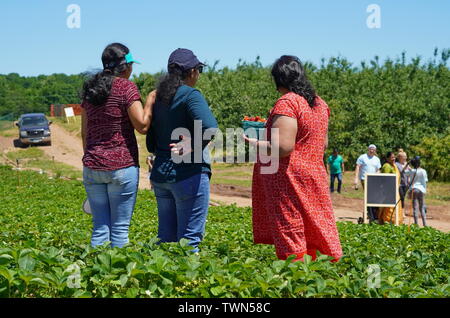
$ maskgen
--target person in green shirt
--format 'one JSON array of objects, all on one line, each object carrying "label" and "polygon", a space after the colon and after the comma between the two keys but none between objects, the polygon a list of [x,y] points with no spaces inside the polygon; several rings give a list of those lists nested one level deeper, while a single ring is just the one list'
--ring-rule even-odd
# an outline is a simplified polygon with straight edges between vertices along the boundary
[{"label": "person in green shirt", "polygon": [[327,161],[330,168],[330,192],[334,193],[334,184],[336,177],[338,180],[338,188],[336,192],[341,193],[342,182],[344,170],[344,161],[342,157],[339,153],[338,149],[334,148],[333,152],[331,156],[330,155]]}]

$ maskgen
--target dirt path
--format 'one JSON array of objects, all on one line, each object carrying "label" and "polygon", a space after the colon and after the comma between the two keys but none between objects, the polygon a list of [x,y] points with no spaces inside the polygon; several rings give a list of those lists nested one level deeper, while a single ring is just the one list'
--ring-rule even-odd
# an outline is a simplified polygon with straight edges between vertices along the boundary
[{"label": "dirt path", "polygon": [[[52,124],[52,146],[46,146],[40,147],[48,156],[56,161],[62,162],[81,170],[82,166],[81,158],[83,154],[81,138],[68,132],[56,124]],[[235,204],[240,207],[251,207],[251,189],[247,187],[217,184],[211,184],[211,202],[218,204]],[[333,206],[337,221],[350,221],[356,223],[358,219],[362,214],[363,205],[362,200],[349,198],[338,194],[332,194]],[[450,232],[450,215],[449,211],[443,211],[442,207],[438,206],[428,206],[428,215],[432,219],[427,219],[428,225],[445,232]],[[14,150],[14,138],[0,136],[0,150],[2,153],[7,151]],[[140,169],[140,189],[150,189],[147,166]],[[413,224],[413,217],[405,217],[405,224]],[[242,168],[236,168],[232,171],[242,171]]]},{"label": "dirt path", "polygon": [[7,159],[6,161],[5,154],[9,151],[14,150],[14,139],[16,138],[10,137],[6,137],[0,136],[0,163],[2,164],[9,165],[10,163]]},{"label": "dirt path", "polygon": [[53,123],[51,127],[52,135],[52,146],[44,146],[40,148],[51,158],[54,158],[55,161],[62,162],[77,168],[77,169],[82,170],[82,160],[83,152],[82,143],[81,139],[77,137],[72,135],[63,128]]},{"label": "dirt path", "polygon": [[13,141],[14,143],[14,138],[10,137],[6,137],[0,136],[0,151],[3,152],[3,151],[14,147]]}]

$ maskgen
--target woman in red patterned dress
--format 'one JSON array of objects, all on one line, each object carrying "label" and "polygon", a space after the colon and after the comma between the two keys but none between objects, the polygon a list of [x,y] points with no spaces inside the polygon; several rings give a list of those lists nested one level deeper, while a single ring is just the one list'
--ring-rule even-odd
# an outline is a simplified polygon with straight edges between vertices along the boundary
[{"label": "woman in red patterned dress", "polygon": [[[271,153],[272,160],[279,160],[278,170],[274,173],[266,173],[261,169],[270,164],[263,164],[260,156],[254,167],[252,191],[253,222],[254,242],[258,244],[274,244],[278,259],[285,259],[291,255],[296,255],[296,260],[302,260],[305,254],[311,255],[314,260],[317,252],[333,257],[333,261],[339,260],[342,255],[342,250],[337,229],[327,182],[327,174],[323,161],[323,157],[327,142],[328,121],[330,112],[327,105],[315,92],[307,78],[303,66],[296,56],[282,56],[273,64],[272,73],[277,89],[282,95],[275,104],[271,111],[266,125],[267,141],[244,137],[250,143],[257,147],[260,152]],[[271,138],[272,128],[278,129],[279,138]],[[274,153],[279,155],[274,158]]]}]

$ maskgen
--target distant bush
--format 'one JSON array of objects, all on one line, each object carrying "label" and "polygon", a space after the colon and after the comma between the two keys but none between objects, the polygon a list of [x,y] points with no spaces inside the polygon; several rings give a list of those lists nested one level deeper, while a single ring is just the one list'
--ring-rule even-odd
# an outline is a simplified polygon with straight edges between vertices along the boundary
[{"label": "distant bush", "polygon": [[[368,63],[363,62],[358,67],[341,57],[322,60],[320,68],[310,63],[305,63],[310,78],[318,93],[328,104],[331,110],[331,118],[329,124],[329,149],[338,147],[345,159],[347,168],[354,168],[357,157],[366,151],[368,145],[373,143],[377,145],[380,156],[389,151],[395,151],[402,147],[410,155],[415,155],[412,146],[418,145],[426,136],[436,136],[439,140],[446,132],[450,117],[450,71],[446,64],[450,54],[450,50],[442,50],[440,60],[436,49],[433,60],[423,64],[420,57],[414,58],[407,64],[405,54],[395,60],[388,59],[381,64],[377,56]],[[197,86],[205,96],[218,120],[221,130],[230,127],[240,127],[242,116],[247,115],[257,115],[266,117],[279,95],[276,90],[268,67],[263,67],[258,59],[253,63],[239,63],[235,70],[227,68],[216,70],[217,63],[211,67],[201,76]],[[157,76],[142,74],[134,80],[145,94],[156,86]],[[449,172],[449,155],[440,159],[445,170],[437,178],[444,181]]]},{"label": "distant bush", "polygon": [[449,163],[450,154],[450,128],[444,137],[432,136],[423,138],[422,142],[416,146],[411,147],[416,156],[417,155],[421,156],[421,164],[427,171],[428,177],[430,180],[443,181],[450,181],[450,175]]}]

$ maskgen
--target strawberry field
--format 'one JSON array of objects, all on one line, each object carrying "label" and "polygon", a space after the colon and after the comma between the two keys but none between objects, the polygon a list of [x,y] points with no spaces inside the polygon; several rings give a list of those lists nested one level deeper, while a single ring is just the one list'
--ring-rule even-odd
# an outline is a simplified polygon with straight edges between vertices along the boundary
[{"label": "strawberry field", "polygon": [[337,263],[330,263],[328,256],[320,256],[317,261],[296,262],[276,260],[273,246],[256,245],[252,244],[251,209],[232,206],[211,207],[206,228],[207,233],[199,255],[191,255],[185,242],[156,245],[157,221],[156,205],[153,194],[148,191],[140,191],[130,230],[130,245],[122,249],[104,247],[95,249],[89,246],[91,227],[90,216],[80,210],[85,194],[81,182],[55,179],[29,171],[14,171],[7,167],[0,167],[1,191],[0,220],[0,297],[340,297],[448,297],[450,293],[450,235],[430,228],[359,225],[348,223],[337,223],[345,256]]}]

